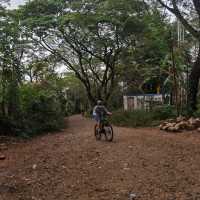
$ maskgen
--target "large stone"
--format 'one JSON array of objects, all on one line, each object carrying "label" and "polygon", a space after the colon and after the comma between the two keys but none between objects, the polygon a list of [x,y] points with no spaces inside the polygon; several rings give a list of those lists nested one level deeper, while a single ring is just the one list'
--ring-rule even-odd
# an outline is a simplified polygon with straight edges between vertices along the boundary
[{"label": "large stone", "polygon": [[188,121],[189,123],[190,124],[196,127],[196,128],[199,127],[200,127],[200,119],[191,117]]},{"label": "large stone", "polygon": [[188,120],[184,117],[181,116],[177,118],[176,121],[172,120],[172,119],[165,121],[167,122],[160,123],[162,124],[158,127],[162,130],[167,131],[178,132],[184,130],[194,130],[198,128],[199,128],[197,131],[199,131],[200,133],[200,122],[200,118],[196,118],[192,117],[189,119]]},{"label": "large stone", "polygon": [[188,124],[186,128],[186,130],[195,130],[196,129],[195,125],[191,124]]},{"label": "large stone", "polygon": [[167,123],[173,123],[177,120],[173,119],[169,119],[168,118]]},{"label": "large stone", "polygon": [[162,130],[169,130],[169,128],[173,127],[177,124],[175,123],[167,123],[166,125],[162,127]]},{"label": "large stone", "polygon": [[196,127],[200,127],[200,119],[198,118],[196,118]]},{"label": "large stone", "polygon": [[181,130],[182,128],[181,129],[181,124],[179,123],[180,124],[176,124],[175,127],[177,130]]},{"label": "large stone", "polygon": [[179,122],[187,120],[186,119],[186,117],[180,116],[176,118],[176,122]]},{"label": "large stone", "polygon": [[169,126],[168,131],[174,132],[178,132],[180,130],[176,127],[170,127]]},{"label": "large stone", "polygon": [[162,126],[161,130],[167,131],[169,127],[170,126],[165,125],[167,126]]},{"label": "large stone", "polygon": [[164,122],[160,125],[164,126],[168,124],[170,122]]},{"label": "large stone", "polygon": [[172,127],[175,127],[176,123],[174,123],[176,122],[172,123],[167,124]]},{"label": "large stone", "polygon": [[189,123],[186,121],[182,121],[178,123],[175,125],[176,128],[181,129],[185,129],[188,125]]},{"label": "large stone", "polygon": [[187,121],[192,125],[195,125],[196,123],[196,119],[192,117]]},{"label": "large stone", "polygon": [[159,128],[161,131],[163,129],[164,125],[163,124],[159,125],[158,129]]}]

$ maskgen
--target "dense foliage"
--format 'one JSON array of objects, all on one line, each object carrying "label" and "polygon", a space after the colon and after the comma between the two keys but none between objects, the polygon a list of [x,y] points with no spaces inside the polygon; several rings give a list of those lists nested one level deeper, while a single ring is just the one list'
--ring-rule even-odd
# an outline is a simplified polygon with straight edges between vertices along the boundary
[{"label": "dense foliage", "polygon": [[[44,132],[58,130],[64,126],[65,107],[66,101],[63,94],[58,94],[57,91],[48,86],[40,84],[29,84],[29,83],[20,87],[18,91],[18,97],[19,99],[17,112],[10,115],[7,113],[3,115],[1,112],[0,118],[1,134],[14,134],[20,136],[30,136]],[[7,95],[12,95],[11,93]]]},{"label": "dense foliage", "polygon": [[157,126],[163,120],[170,119],[168,118],[173,118],[177,115],[176,114],[174,107],[170,106],[166,106],[162,107],[156,108],[149,112],[148,112],[144,110],[124,111],[118,111],[114,112],[112,117],[111,119],[112,123],[119,126],[134,127],[138,127]]}]

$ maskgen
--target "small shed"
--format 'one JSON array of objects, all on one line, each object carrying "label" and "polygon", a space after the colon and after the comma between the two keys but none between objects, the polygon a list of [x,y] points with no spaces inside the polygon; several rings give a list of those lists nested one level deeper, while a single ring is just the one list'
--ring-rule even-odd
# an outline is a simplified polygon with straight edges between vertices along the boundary
[{"label": "small shed", "polygon": [[142,109],[145,110],[151,110],[152,107],[157,105],[170,104],[170,94],[139,94],[135,95],[125,95],[123,96],[124,110],[127,111]]}]

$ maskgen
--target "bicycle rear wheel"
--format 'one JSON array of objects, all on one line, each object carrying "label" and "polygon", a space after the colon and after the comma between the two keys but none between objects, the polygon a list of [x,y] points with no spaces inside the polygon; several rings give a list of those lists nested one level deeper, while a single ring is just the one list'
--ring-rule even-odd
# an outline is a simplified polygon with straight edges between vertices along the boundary
[{"label": "bicycle rear wheel", "polygon": [[94,130],[94,132],[96,140],[101,140],[101,134],[100,130],[97,125],[95,125]]},{"label": "bicycle rear wheel", "polygon": [[107,125],[109,126],[104,127],[105,131],[105,137],[108,142],[114,141],[113,140],[113,129],[111,125]]}]

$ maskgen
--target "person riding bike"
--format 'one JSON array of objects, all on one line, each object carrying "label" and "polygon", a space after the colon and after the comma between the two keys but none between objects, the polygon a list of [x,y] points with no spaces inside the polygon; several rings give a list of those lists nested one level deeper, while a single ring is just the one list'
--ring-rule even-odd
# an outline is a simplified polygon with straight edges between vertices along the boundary
[{"label": "person riding bike", "polygon": [[106,107],[103,105],[103,101],[99,100],[98,99],[97,104],[93,109],[93,116],[96,121],[99,128],[100,128],[101,121],[105,119],[104,118],[107,116],[105,115],[111,115],[112,113],[108,111]]}]

